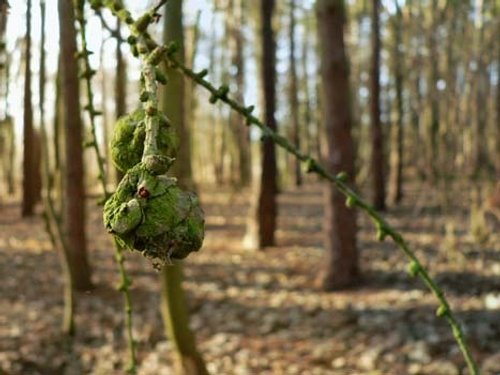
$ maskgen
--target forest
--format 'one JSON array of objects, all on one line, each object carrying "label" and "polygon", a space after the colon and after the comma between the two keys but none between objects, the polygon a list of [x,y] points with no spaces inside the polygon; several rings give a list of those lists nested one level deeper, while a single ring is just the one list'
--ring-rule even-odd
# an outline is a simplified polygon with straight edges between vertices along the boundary
[{"label": "forest", "polygon": [[289,375],[500,375],[500,0],[149,0],[0,0],[0,363],[0,375],[170,375]]}]

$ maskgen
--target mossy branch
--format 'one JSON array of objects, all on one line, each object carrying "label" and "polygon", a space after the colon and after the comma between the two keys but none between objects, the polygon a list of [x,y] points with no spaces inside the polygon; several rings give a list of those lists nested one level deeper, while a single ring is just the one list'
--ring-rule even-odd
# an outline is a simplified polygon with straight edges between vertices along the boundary
[{"label": "mossy branch", "polygon": [[[92,78],[97,72],[91,68],[89,58],[92,53],[87,47],[86,28],[86,23],[84,13],[85,0],[74,0],[75,16],[79,26],[79,33],[81,46],[81,50],[77,57],[83,61],[83,70],[79,76],[85,81],[88,103],[85,108],[89,115],[92,139],[88,145],[94,149],[99,170],[99,180],[102,186],[105,201],[111,196],[107,187],[105,167],[104,166],[105,162],[97,139],[96,122],[96,117],[102,114],[100,111],[96,110],[94,103],[94,96],[92,88]],[[129,363],[126,370],[131,374],[137,374],[137,362],[135,346],[132,329],[133,325],[132,316],[132,303],[129,289],[132,282],[126,271],[124,256],[121,247],[115,239],[114,246],[115,256],[121,280],[117,290],[123,293],[124,301],[125,322],[129,354]]]},{"label": "mossy branch", "polygon": [[[366,213],[371,218],[375,225],[378,239],[383,241],[388,235],[409,259],[409,271],[411,275],[420,277],[438,300],[439,304],[436,315],[445,318],[451,327],[455,339],[462,353],[471,375],[479,375],[479,370],[467,344],[460,324],[453,313],[443,292],[427,271],[399,232],[391,226],[387,222],[379,213],[347,184],[346,173],[332,174],[316,160],[303,152],[292,144],[288,139],[280,135],[266,125],[262,121],[252,114],[254,106],[246,107],[228,96],[229,90],[227,85],[216,87],[204,78],[207,74],[206,70],[195,72],[176,58],[177,47],[175,43],[161,47],[148,35],[144,27],[141,33],[144,44],[138,48],[136,36],[138,32],[137,25],[142,25],[145,20],[152,22],[151,16],[143,16],[136,21],[132,19],[129,12],[121,12],[114,9],[115,0],[105,0],[103,5],[102,0],[94,0],[94,4],[99,3],[110,9],[113,14],[129,25],[131,36],[128,40],[133,52],[137,50],[146,48],[150,52],[158,48],[163,52],[163,59],[172,67],[205,89],[211,94],[209,102],[214,103],[219,100],[228,105],[231,109],[240,114],[246,119],[247,125],[257,126],[262,132],[263,139],[268,138],[306,165],[307,172],[314,173],[335,184],[338,189],[346,196],[346,205],[351,208],[357,207]],[[96,6],[94,10],[99,11],[100,6]]]}]

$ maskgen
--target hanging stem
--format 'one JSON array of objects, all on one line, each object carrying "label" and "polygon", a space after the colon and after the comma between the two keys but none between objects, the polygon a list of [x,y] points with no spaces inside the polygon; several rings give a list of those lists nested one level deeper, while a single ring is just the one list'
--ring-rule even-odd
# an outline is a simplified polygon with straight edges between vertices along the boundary
[{"label": "hanging stem", "polygon": [[[94,104],[94,99],[91,79],[95,75],[96,71],[91,68],[90,64],[89,57],[92,52],[88,50],[87,45],[84,11],[85,0],[74,0],[74,4],[76,11],[76,19],[79,25],[79,30],[81,46],[81,50],[78,56],[83,60],[84,70],[79,76],[85,80],[85,85],[88,99],[88,103],[85,108],[89,115],[91,127],[92,140],[88,145],[94,149],[99,170],[99,174],[98,178],[101,183],[105,200],[107,200],[111,195],[107,188],[105,167],[104,166],[105,162],[101,152],[97,137],[96,124],[95,120],[97,116],[101,115],[101,112],[96,110]],[[127,367],[127,372],[133,374],[137,374],[137,363],[135,343],[132,329],[133,325],[132,304],[131,297],[129,289],[132,283],[131,279],[127,274],[126,269],[124,264],[125,260],[122,248],[115,238],[114,245],[115,256],[120,276],[120,283],[117,289],[123,293],[126,332],[128,345],[129,357],[129,363]]]},{"label": "hanging stem", "polygon": [[[162,58],[174,68],[211,93],[210,101],[213,105],[218,100],[222,101],[235,111],[245,117],[248,125],[256,125],[262,132],[262,137],[271,139],[274,143],[284,149],[306,165],[307,172],[314,173],[335,184],[338,189],[346,196],[346,205],[351,208],[358,207],[368,215],[374,223],[377,230],[377,238],[382,241],[389,236],[410,260],[409,271],[412,276],[419,276],[438,300],[439,304],[436,315],[445,318],[451,327],[455,339],[463,355],[471,375],[479,375],[476,363],[465,340],[464,334],[460,324],[452,312],[449,304],[443,292],[435,282],[410,248],[400,233],[386,222],[384,218],[369,204],[358,195],[347,183],[347,177],[345,173],[333,174],[329,172],[316,160],[300,150],[284,137],[274,131],[252,114],[254,106],[246,107],[228,96],[229,89],[227,85],[216,87],[203,78],[208,74],[206,70],[196,73],[181,62],[174,56],[177,50],[175,43],[165,46],[159,46],[146,31],[146,27],[142,28],[144,21],[152,18],[151,13],[147,13],[135,22],[128,11],[116,10],[115,1],[111,0],[105,0],[104,4],[113,14],[121,19],[129,26],[133,37],[138,34],[138,29],[141,28],[139,33],[143,39],[141,48],[146,48],[150,51],[159,50],[163,52]],[[102,4],[101,0],[94,0],[93,7],[97,12]],[[129,38],[129,43],[137,49],[137,39]]]}]

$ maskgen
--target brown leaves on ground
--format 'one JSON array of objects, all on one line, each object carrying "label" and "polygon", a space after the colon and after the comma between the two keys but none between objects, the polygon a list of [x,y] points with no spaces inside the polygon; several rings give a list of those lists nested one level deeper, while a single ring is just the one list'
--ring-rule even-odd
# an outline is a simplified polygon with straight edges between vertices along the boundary
[{"label": "brown leaves on ground", "polygon": [[[371,223],[361,213],[359,242],[364,279],[359,288],[343,292],[325,293],[315,288],[315,279],[322,261],[322,198],[319,186],[311,186],[280,195],[278,246],[261,252],[242,251],[241,240],[244,234],[248,195],[218,190],[202,194],[202,200],[207,216],[207,236],[204,248],[187,260],[185,286],[188,292],[192,327],[197,336],[199,347],[212,374],[402,374],[456,375],[468,373],[446,322],[435,317],[436,302],[420,281],[412,279],[405,272],[407,261],[389,241],[377,243]],[[123,330],[122,297],[114,288],[118,280],[110,238],[102,228],[100,207],[89,204],[89,253],[94,272],[95,289],[78,296],[76,337],[72,340],[61,337],[62,303],[61,268],[46,236],[41,218],[20,220],[18,204],[10,203],[0,207],[0,368],[8,374],[121,374],[127,359]],[[485,245],[476,245],[469,233],[468,206],[457,206],[447,215],[442,215],[431,191],[408,190],[402,206],[388,212],[388,220],[399,228],[442,287],[464,327],[474,354],[486,374],[500,374],[500,253],[498,232],[492,234]],[[140,374],[171,374],[173,345],[164,337],[159,308],[158,275],[151,265],[137,254],[128,254],[127,266],[133,278],[134,330],[139,350]]]}]

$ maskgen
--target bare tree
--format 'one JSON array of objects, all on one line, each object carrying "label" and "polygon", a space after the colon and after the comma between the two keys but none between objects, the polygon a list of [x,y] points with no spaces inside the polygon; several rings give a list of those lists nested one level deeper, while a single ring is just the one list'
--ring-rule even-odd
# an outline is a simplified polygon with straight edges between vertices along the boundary
[{"label": "bare tree", "polygon": [[[276,152],[274,143],[263,134],[261,153],[262,153],[261,173],[257,191],[253,201],[247,228],[247,235],[245,239],[245,247],[259,249],[275,244],[275,235],[277,211],[276,195],[277,191],[277,175]],[[272,21],[275,4],[275,0],[260,0],[262,49],[261,74],[264,93],[265,122],[271,129],[276,130],[277,126],[275,117],[276,95],[276,74],[275,53],[276,49],[274,33],[272,26]]]},{"label": "bare tree", "polygon": [[77,60],[76,59],[76,35],[73,3],[66,0],[58,0],[60,31],[61,77],[62,102],[63,112],[62,125],[64,129],[65,156],[64,191],[64,210],[63,215],[65,240],[69,250],[69,260],[74,287],[78,290],[86,290],[92,287],[91,280],[91,271],[87,256],[87,244],[85,232],[85,197],[84,182],[83,149],[81,110],[79,99],[80,95]]},{"label": "bare tree", "polygon": [[381,210],[385,210],[385,184],[384,149],[383,136],[380,117],[380,52],[381,48],[379,18],[379,10],[380,0],[372,0],[372,49],[370,78],[371,82],[370,101],[371,129],[372,147],[371,164],[373,195],[373,204],[376,209]]},{"label": "bare tree", "polygon": [[[335,173],[345,171],[353,184],[354,168],[354,150],[351,132],[351,122],[348,68],[344,40],[344,31],[345,13],[343,1],[335,0],[318,0],[317,9],[319,38],[321,42],[321,51],[323,94],[323,111],[326,133],[326,152],[324,156],[326,165],[330,172]],[[356,244],[356,223],[355,212],[346,207],[344,197],[331,183],[325,186],[325,206],[324,231],[325,235],[326,259],[320,279],[325,290],[333,290],[349,287],[356,283],[359,277],[358,254]]]}]

